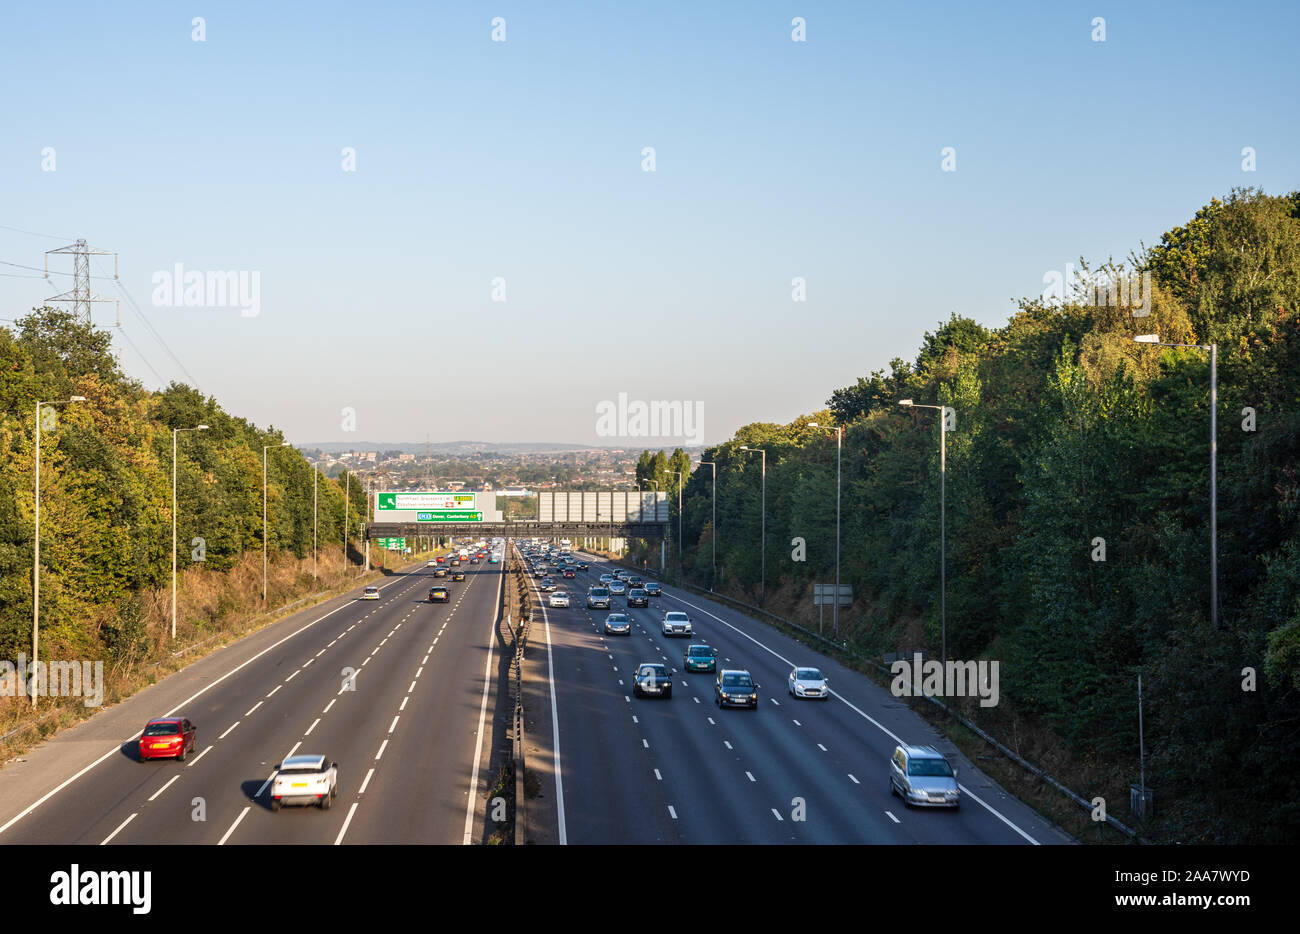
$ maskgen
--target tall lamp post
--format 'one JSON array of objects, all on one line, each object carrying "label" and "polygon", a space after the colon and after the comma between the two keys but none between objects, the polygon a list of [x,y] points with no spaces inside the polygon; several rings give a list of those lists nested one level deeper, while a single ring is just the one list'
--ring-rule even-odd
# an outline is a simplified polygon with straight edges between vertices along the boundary
[{"label": "tall lamp post", "polygon": [[762,480],[762,505],[761,536],[762,571],[760,597],[760,606],[765,602],[765,482],[765,470],[766,450],[741,445],[740,450],[744,451],[759,452],[762,456],[761,462]]},{"label": "tall lamp post", "polygon": [[[63,405],[75,402],[85,402],[87,397],[74,395],[65,400],[35,403],[35,525],[34,548],[32,665],[33,677],[39,677],[37,667],[39,639],[40,550],[40,489],[41,423],[41,411],[43,406]],[[33,682],[31,691],[32,707],[36,707],[39,683]]]},{"label": "tall lamp post", "polygon": [[350,507],[350,485],[351,475],[345,468],[342,473],[345,486],[345,503],[343,535],[343,543],[344,573],[346,573],[346,566],[348,562],[348,558]]},{"label": "tall lamp post", "polygon": [[835,432],[837,439],[837,500],[836,523],[836,578],[835,582],[834,627],[837,635],[839,631],[838,624],[838,610],[840,603],[840,536],[841,514],[841,482],[842,426],[824,426],[812,421],[808,426]]},{"label": "tall lamp post", "polygon": [[318,562],[317,552],[318,538],[317,518],[318,512],[318,480],[319,472],[313,463],[313,579],[315,582],[318,578],[318,570],[317,566]]},{"label": "tall lamp post", "polygon": [[171,637],[174,642],[176,637],[177,621],[177,470],[177,437],[180,432],[208,430],[209,426],[205,424],[201,424],[193,428],[173,428],[172,520],[172,585],[171,606],[172,614]]},{"label": "tall lamp post", "polygon": [[682,556],[682,483],[683,475],[681,471],[674,471],[678,490],[678,509],[679,517],[677,543],[677,570],[680,575],[682,572],[681,564]]},{"label": "tall lamp post", "polygon": [[941,406],[916,404],[912,399],[899,400],[899,406],[932,409],[939,412],[941,471],[941,640],[941,665],[946,665],[946,427],[944,423],[947,407]]},{"label": "tall lamp post", "polygon": [[1212,627],[1218,628],[1217,568],[1217,344],[1187,344],[1160,342],[1158,334],[1146,334],[1133,337],[1134,342],[1174,348],[1195,348],[1209,351],[1210,355],[1210,544],[1210,594]]},{"label": "tall lamp post", "polygon": [[[657,499],[658,485],[658,480],[637,480],[638,493],[640,490],[640,485],[642,482],[654,484],[656,494],[655,507],[656,520],[658,513]],[[663,542],[661,538],[661,561],[660,574],[664,573]],[[642,505],[641,512],[643,516],[644,510]]]},{"label": "tall lamp post", "polygon": [[716,584],[717,575],[716,556],[716,541],[717,537],[716,518],[716,462],[701,460],[700,465],[709,465],[712,470],[712,509],[711,532],[713,577],[709,586]]},{"label": "tall lamp post", "polygon": [[284,442],[276,445],[267,445],[263,447],[263,571],[263,588],[262,599],[264,604],[267,599],[267,540],[268,536],[267,527],[267,451],[273,447],[290,447],[290,442]]}]

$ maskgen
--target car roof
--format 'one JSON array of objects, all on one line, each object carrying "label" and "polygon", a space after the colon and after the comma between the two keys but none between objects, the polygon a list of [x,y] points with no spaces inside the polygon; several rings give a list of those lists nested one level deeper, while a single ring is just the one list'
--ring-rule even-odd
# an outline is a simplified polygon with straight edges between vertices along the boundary
[{"label": "car roof", "polygon": [[314,767],[323,768],[327,760],[327,756],[306,754],[293,756],[285,760],[282,764],[282,768],[293,767]]},{"label": "car roof", "polygon": [[730,675],[741,675],[750,676],[750,672],[748,670],[740,669],[722,669],[719,673],[719,677],[722,677]]},{"label": "car roof", "polygon": [[946,757],[938,750],[934,746],[926,745],[912,745],[902,744],[901,748],[909,758],[932,758],[945,759]]}]

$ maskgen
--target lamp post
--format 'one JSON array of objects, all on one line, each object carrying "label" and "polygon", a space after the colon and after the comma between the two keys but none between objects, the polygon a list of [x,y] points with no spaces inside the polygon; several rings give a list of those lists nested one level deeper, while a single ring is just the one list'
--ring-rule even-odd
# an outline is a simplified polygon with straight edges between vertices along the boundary
[{"label": "lamp post", "polygon": [[678,511],[679,517],[677,543],[677,570],[680,575],[682,572],[681,564],[682,558],[682,483],[683,475],[681,471],[674,471],[678,490]]},{"label": "lamp post", "polygon": [[174,642],[176,637],[177,621],[177,448],[177,437],[180,432],[208,430],[209,426],[205,424],[201,424],[193,428],[173,428],[173,443],[172,512],[172,587],[171,604],[172,616],[171,637]]},{"label": "lamp post", "polygon": [[699,465],[710,465],[712,474],[712,510],[711,533],[713,577],[710,584],[711,588],[716,582],[717,577],[716,554],[716,541],[717,537],[716,518],[716,462],[700,460]]},{"label": "lamp post", "polygon": [[[46,402],[37,401],[35,409],[35,510],[34,514],[35,524],[34,547],[33,606],[32,667],[33,678],[39,678],[37,666],[39,641],[40,548],[40,465],[41,443],[41,411],[43,406],[53,406],[86,401],[86,397],[74,395],[65,400]],[[36,707],[39,683],[34,680],[31,691],[32,707]]]},{"label": "lamp post", "polygon": [[939,411],[941,469],[940,473],[941,485],[941,660],[941,665],[946,665],[946,431],[945,420],[947,407],[941,406],[916,404],[910,399],[899,400],[899,406],[932,409]]},{"label": "lamp post", "polygon": [[343,476],[345,487],[345,508],[343,520],[344,524],[343,533],[343,543],[344,573],[346,573],[346,566],[348,562],[349,529],[350,493],[350,481],[351,475],[345,468],[343,471]]},{"label": "lamp post", "polygon": [[267,599],[267,540],[268,536],[267,527],[267,451],[273,447],[287,447],[291,445],[288,441],[275,445],[267,445],[263,447],[263,582],[262,599],[264,604]]},{"label": "lamp post", "polygon": [[313,579],[315,582],[318,578],[318,570],[317,566],[318,562],[317,550],[318,538],[317,518],[318,510],[318,478],[319,472],[313,463]]},{"label": "lamp post", "polygon": [[760,600],[760,606],[765,602],[765,482],[765,470],[766,450],[741,445],[740,450],[745,451],[757,452],[761,454],[762,488],[761,552],[762,556],[762,562]]},{"label": "lamp post", "polygon": [[1210,497],[1210,594],[1212,627],[1218,629],[1217,572],[1217,344],[1185,344],[1161,342],[1158,334],[1144,334],[1133,337],[1134,342],[1174,348],[1195,348],[1209,351],[1210,355]]},{"label": "lamp post", "polygon": [[836,572],[834,613],[833,618],[835,631],[838,635],[838,610],[840,603],[840,535],[841,513],[841,482],[842,426],[823,426],[813,421],[809,427],[818,427],[828,431],[834,431],[837,438],[837,507],[836,530]]}]

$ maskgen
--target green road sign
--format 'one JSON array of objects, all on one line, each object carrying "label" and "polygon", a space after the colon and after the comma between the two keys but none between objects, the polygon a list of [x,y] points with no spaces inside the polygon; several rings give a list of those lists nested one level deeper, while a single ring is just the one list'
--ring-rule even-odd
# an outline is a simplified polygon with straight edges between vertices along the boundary
[{"label": "green road sign", "polygon": [[453,510],[471,510],[476,506],[474,493],[422,493],[380,492],[376,495],[376,512],[428,510],[442,511]]},{"label": "green road sign", "polygon": [[384,548],[405,548],[405,537],[382,537],[377,539],[379,547]]},{"label": "green road sign", "polygon": [[461,510],[459,511],[422,512],[417,514],[417,522],[483,522],[483,512]]}]

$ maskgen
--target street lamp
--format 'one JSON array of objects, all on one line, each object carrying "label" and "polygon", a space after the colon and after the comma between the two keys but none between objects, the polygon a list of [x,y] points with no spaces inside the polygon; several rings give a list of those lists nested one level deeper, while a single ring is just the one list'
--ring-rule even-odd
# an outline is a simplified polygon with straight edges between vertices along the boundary
[{"label": "street lamp", "polygon": [[1210,593],[1212,626],[1218,628],[1217,569],[1217,344],[1187,344],[1160,342],[1158,334],[1135,335],[1134,342],[1174,348],[1195,348],[1210,351],[1210,357],[1210,521]]},{"label": "street lamp", "polygon": [[713,576],[711,587],[716,583],[717,576],[716,557],[716,541],[717,537],[716,518],[716,462],[701,460],[700,465],[710,465],[712,473],[712,516],[711,533]]},{"label": "street lamp", "polygon": [[677,540],[678,559],[677,564],[677,570],[680,575],[682,572],[681,564],[682,554],[682,482],[683,475],[681,471],[674,471],[677,485],[679,502],[678,501],[679,526]]},{"label": "street lamp", "polygon": [[263,447],[263,573],[263,604],[267,599],[267,540],[268,536],[267,529],[267,451],[273,447],[290,447],[289,441],[276,445],[267,445]]},{"label": "street lamp", "polygon": [[177,437],[180,432],[208,430],[209,426],[205,424],[201,424],[193,428],[173,428],[172,523],[172,596],[171,603],[172,615],[171,638],[175,641],[177,624],[177,449]]},{"label": "street lamp", "polygon": [[761,536],[762,570],[760,598],[760,606],[765,602],[765,472],[766,450],[744,446],[740,446],[740,450],[760,453],[762,457],[761,461],[762,479],[762,509]]},{"label": "street lamp", "polygon": [[342,473],[345,485],[345,503],[343,537],[343,543],[344,573],[346,573],[346,566],[348,562],[349,529],[350,491],[350,483],[351,475],[345,467]]},{"label": "street lamp", "polygon": [[840,534],[841,512],[841,478],[842,426],[823,426],[816,422],[811,422],[808,427],[821,428],[827,431],[834,431],[837,438],[837,510],[836,533],[836,572],[834,614],[833,619],[836,633],[839,633],[838,620],[838,610],[840,603]]},{"label": "street lamp", "polygon": [[944,423],[948,407],[942,406],[916,404],[910,399],[899,400],[899,406],[932,409],[939,411],[941,470],[941,637],[941,665],[946,665],[946,427]]},{"label": "street lamp", "polygon": [[316,581],[318,576],[317,571],[317,552],[318,536],[317,531],[318,494],[317,492],[319,471],[313,463],[313,580]]},{"label": "street lamp", "polygon": [[[35,409],[35,509],[34,515],[35,521],[34,552],[32,664],[33,677],[40,678],[37,667],[39,638],[40,545],[40,464],[41,442],[41,414],[42,406],[60,405],[86,401],[86,397],[73,395],[69,399],[49,402],[37,402]],[[35,681],[32,685],[32,706],[36,707],[39,683]]]}]

